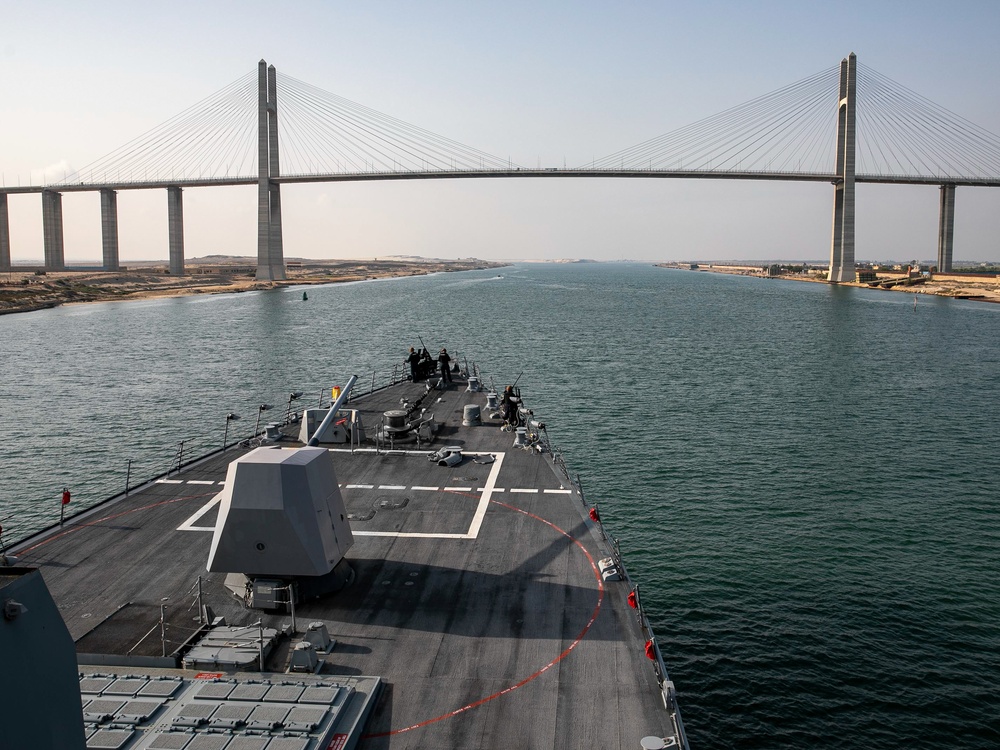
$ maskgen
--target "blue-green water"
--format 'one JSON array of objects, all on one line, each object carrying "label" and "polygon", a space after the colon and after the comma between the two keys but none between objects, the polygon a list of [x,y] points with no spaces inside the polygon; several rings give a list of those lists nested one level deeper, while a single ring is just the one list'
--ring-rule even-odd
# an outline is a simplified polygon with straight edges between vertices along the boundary
[{"label": "blue-green water", "polygon": [[388,372],[417,338],[475,361],[501,384],[524,372],[519,383],[609,527],[620,537],[627,564],[642,586],[676,688],[693,748],[995,748],[1000,746],[1000,370],[1000,306],[921,297],[915,311],[911,295],[621,265],[524,265],[496,271],[312,288],[305,303],[299,290],[67,307],[0,318],[4,355],[0,364],[0,407],[7,436],[0,461],[0,518],[8,541],[52,521],[63,485],[70,485],[77,503],[106,496],[124,485],[127,458],[141,477],[166,470],[181,439],[193,451],[221,443],[227,411],[244,415],[234,427],[248,434],[262,400],[283,413],[290,390],[304,390],[310,400],[353,373]]}]

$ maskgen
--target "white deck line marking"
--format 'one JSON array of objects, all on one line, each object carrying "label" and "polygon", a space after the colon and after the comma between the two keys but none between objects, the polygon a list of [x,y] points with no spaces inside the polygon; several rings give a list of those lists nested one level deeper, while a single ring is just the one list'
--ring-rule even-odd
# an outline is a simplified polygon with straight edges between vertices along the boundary
[{"label": "white deck line marking", "polygon": [[379,485],[379,490],[404,490],[407,488],[403,485]]},{"label": "white deck line marking", "polygon": [[410,490],[417,491],[439,491],[440,488],[435,486],[434,487],[430,486],[412,486]]},{"label": "white deck line marking", "polygon": [[469,538],[473,539],[477,538],[487,509],[498,478],[505,454],[501,452],[495,454],[495,460],[493,464],[488,478],[485,484],[481,499],[469,529]]},{"label": "white deck line marking", "polygon": [[213,480],[188,480],[187,484],[196,485],[213,485],[217,483]]},{"label": "white deck line marking", "polygon": [[511,493],[536,494],[540,491],[536,488],[512,488],[508,491]]},{"label": "white deck line marking", "polygon": [[472,492],[474,488],[468,487],[444,487],[442,491],[449,492]]},{"label": "white deck line marking", "polygon": [[354,536],[386,537],[401,538],[447,539],[463,540],[470,538],[468,534],[435,533],[421,532],[392,532],[362,531],[352,530]]},{"label": "white deck line marking", "polygon": [[[491,471],[483,489],[479,502],[468,531],[463,534],[451,534],[415,532],[389,532],[352,530],[355,536],[438,539],[451,539],[464,540],[477,538],[491,498],[503,461],[505,453],[494,453],[495,460],[491,467]],[[450,490],[455,492],[457,487]]]},{"label": "white deck line marking", "polygon": [[163,478],[155,480],[157,483],[176,484],[182,484],[184,480],[161,479]]},{"label": "white deck line marking", "polygon": [[542,493],[551,494],[571,494],[573,491],[566,489],[544,489]]},{"label": "white deck line marking", "polygon": [[219,493],[210,500],[203,506],[181,524],[176,530],[181,531],[201,531],[214,532],[216,527],[194,526],[194,524],[214,506],[220,502],[223,493]]},{"label": "white deck line marking", "polygon": [[344,487],[347,489],[373,489],[375,485],[367,484],[349,484]]}]

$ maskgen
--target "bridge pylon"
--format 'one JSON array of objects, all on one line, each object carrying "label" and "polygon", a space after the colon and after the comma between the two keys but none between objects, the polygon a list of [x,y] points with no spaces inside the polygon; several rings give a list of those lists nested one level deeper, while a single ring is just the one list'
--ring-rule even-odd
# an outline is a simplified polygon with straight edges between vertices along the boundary
[{"label": "bridge pylon", "polygon": [[938,242],[938,257],[937,266],[938,272],[943,273],[951,272],[953,263],[954,228],[955,194],[956,184],[943,184],[940,189],[939,231]]},{"label": "bridge pylon", "polygon": [[9,222],[8,203],[7,194],[0,192],[0,271],[7,272],[11,269]]},{"label": "bridge pylon", "polygon": [[44,266],[46,271],[60,271],[65,269],[63,231],[62,194],[53,190],[43,189],[42,196],[43,239],[44,259]]},{"label": "bridge pylon", "polygon": [[836,172],[831,253],[828,281],[835,283],[856,281],[855,260],[855,164],[856,128],[856,56],[853,52],[841,62],[838,113]]},{"label": "bridge pylon", "polygon": [[286,278],[282,241],[280,195],[280,185],[272,180],[280,175],[279,167],[276,80],[276,69],[260,59],[258,71],[258,255],[256,278],[260,280],[282,280]]}]

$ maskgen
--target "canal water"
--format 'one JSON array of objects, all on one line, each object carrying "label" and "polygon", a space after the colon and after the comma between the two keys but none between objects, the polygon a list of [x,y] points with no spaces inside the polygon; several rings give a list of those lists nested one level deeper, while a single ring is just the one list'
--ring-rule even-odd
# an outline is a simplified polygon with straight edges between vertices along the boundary
[{"label": "canal water", "polygon": [[222,445],[228,412],[230,435],[252,433],[261,403],[271,404],[261,422],[281,421],[292,390],[306,393],[296,405],[311,403],[352,374],[384,380],[421,338],[433,352],[445,345],[460,362],[475,361],[499,385],[516,380],[614,535],[649,607],[694,748],[995,748],[1000,746],[1000,438],[1000,306],[927,297],[877,291],[654,268],[636,264],[524,264],[504,269],[309,288],[308,302],[300,289],[73,306],[1,317],[0,404],[6,436],[0,461],[0,518],[7,543],[58,520],[61,489],[70,488],[74,510],[120,491],[130,481],[164,472],[178,459]]}]

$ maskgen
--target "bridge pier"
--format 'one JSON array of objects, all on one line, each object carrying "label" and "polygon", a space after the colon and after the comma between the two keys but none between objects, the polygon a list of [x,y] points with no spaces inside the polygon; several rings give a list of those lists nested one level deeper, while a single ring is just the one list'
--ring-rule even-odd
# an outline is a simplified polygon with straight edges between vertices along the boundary
[{"label": "bridge pier", "polygon": [[101,198],[101,221],[102,231],[103,269],[107,271],[116,271],[120,270],[118,231],[117,206],[117,194],[115,190],[106,188],[100,190]]},{"label": "bridge pier", "polygon": [[44,261],[45,271],[59,271],[65,269],[63,237],[62,193],[49,190],[42,190],[42,197]]},{"label": "bridge pier", "polygon": [[7,193],[0,193],[0,271],[11,271],[11,266],[8,203]]},{"label": "bridge pier", "polygon": [[952,272],[955,199],[956,184],[945,184],[940,187],[940,200],[937,267],[939,272],[943,273]]},{"label": "bridge pier", "polygon": [[828,281],[836,283],[856,280],[855,259],[855,171],[856,117],[856,55],[852,53],[841,62],[838,116],[837,151],[835,192],[831,252]]},{"label": "bridge pier", "polygon": [[174,275],[184,275],[185,269],[183,227],[183,216],[182,191],[180,187],[167,187],[168,205],[169,268],[169,274]]},{"label": "bridge pier", "polygon": [[276,72],[274,66],[267,66],[266,61],[260,60],[258,70],[258,262],[256,276],[258,280],[284,280],[286,276],[283,254],[280,203],[280,186],[271,180],[279,175],[276,81]]}]

